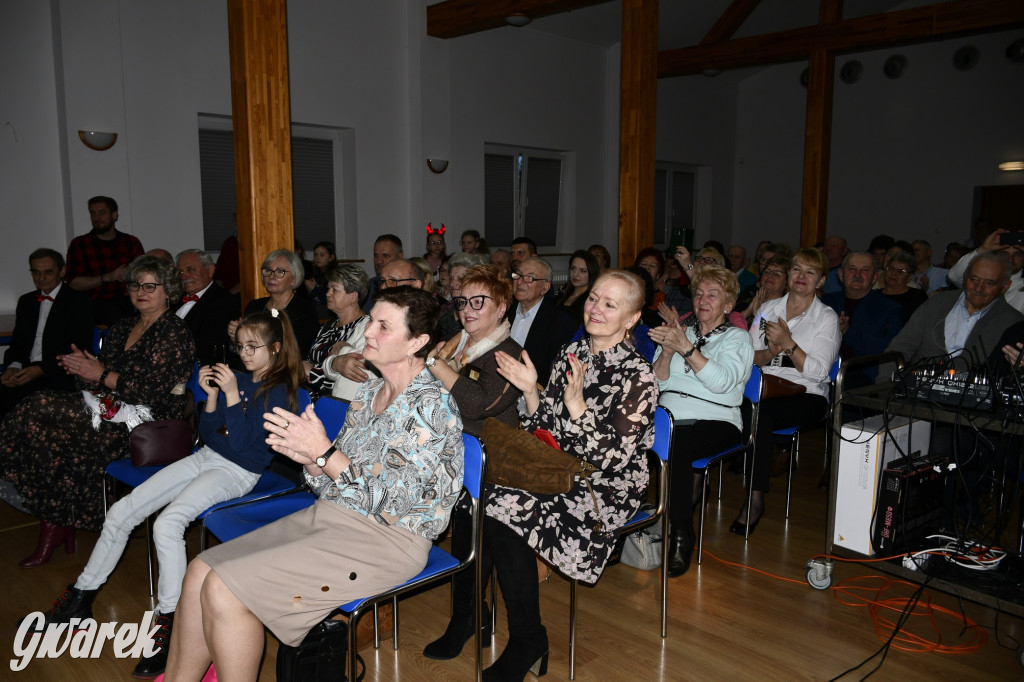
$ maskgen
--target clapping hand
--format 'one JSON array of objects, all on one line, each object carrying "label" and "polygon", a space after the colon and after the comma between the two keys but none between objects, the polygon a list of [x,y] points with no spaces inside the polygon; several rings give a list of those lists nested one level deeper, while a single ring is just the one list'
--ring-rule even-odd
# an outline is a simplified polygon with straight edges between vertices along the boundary
[{"label": "clapping hand", "polygon": [[571,418],[575,420],[585,412],[587,408],[582,393],[587,366],[579,361],[574,354],[570,353],[568,357],[570,368],[567,372],[567,383],[562,398]]}]

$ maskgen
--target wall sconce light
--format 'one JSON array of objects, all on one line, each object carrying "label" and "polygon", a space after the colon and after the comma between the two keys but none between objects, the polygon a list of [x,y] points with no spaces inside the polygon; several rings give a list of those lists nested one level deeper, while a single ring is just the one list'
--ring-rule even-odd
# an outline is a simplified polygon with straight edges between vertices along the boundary
[{"label": "wall sconce light", "polygon": [[117,133],[79,130],[78,134],[82,142],[89,148],[96,151],[103,151],[107,150],[113,146],[117,139]]},{"label": "wall sconce light", "polygon": [[427,166],[430,171],[436,174],[440,174],[446,171],[450,161],[441,159],[427,158],[426,161]]},{"label": "wall sconce light", "polygon": [[1007,172],[1012,171],[1024,171],[1024,161],[1010,161],[1006,162],[999,163],[999,170]]},{"label": "wall sconce light", "polygon": [[514,12],[505,16],[505,22],[509,25],[515,27],[523,27],[531,23],[532,20],[530,16],[521,12]]}]

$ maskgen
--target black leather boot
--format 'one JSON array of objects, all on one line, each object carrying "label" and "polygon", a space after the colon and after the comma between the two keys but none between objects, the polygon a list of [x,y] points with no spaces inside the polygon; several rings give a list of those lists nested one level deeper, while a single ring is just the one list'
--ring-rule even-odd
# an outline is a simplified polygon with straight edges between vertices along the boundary
[{"label": "black leather boot", "polygon": [[[458,613],[451,618],[444,634],[438,639],[428,644],[422,653],[425,657],[436,660],[447,660],[455,658],[460,654],[466,642],[473,637],[473,613],[466,614]],[[489,647],[491,643],[491,618],[489,609],[486,602],[483,607],[481,634],[481,647]]]},{"label": "black leather boot", "polygon": [[142,658],[132,673],[132,677],[142,679],[152,679],[165,671],[174,617],[174,611],[167,614],[161,614],[156,617],[155,623],[159,628],[153,638],[156,650],[152,656]]},{"label": "black leather boot", "polygon": [[695,541],[695,534],[692,527],[685,527],[678,530],[674,528],[670,531],[670,544],[667,573],[668,577],[679,577],[686,573],[690,567]]},{"label": "black leather boot", "polygon": [[99,590],[81,590],[70,584],[53,604],[49,611],[44,613],[43,627],[50,624],[70,623],[73,618],[84,619],[92,618],[92,604]]},{"label": "black leather boot", "polygon": [[492,666],[483,671],[483,680],[490,682],[522,682],[529,671],[540,677],[546,673],[548,658],[548,638],[541,620],[536,563],[536,554],[523,538],[499,521],[486,516],[484,534],[490,540],[493,561],[497,568],[508,619],[509,640],[503,652]]}]

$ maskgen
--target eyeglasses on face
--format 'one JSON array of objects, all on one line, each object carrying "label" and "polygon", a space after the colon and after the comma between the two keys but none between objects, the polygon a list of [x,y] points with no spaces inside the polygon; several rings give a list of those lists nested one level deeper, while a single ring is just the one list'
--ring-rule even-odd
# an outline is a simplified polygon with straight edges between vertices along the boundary
[{"label": "eyeglasses on face", "polygon": [[767,276],[776,277],[780,278],[785,277],[786,273],[781,270],[772,269],[763,271],[763,276]]},{"label": "eyeglasses on face", "polygon": [[159,283],[145,283],[131,282],[127,284],[128,291],[136,292],[142,289],[146,293],[153,293],[158,286],[163,286]]},{"label": "eyeglasses on face", "polygon": [[526,284],[531,284],[537,281],[548,281],[548,278],[542,278],[527,274],[522,274],[518,272],[513,272],[512,275],[513,279],[522,279]]},{"label": "eyeglasses on face", "polygon": [[485,299],[489,299],[493,300],[492,297],[485,295],[479,295],[468,298],[460,296],[457,296],[452,299],[456,310],[460,311],[466,308],[467,304],[474,310],[481,310],[485,303]]},{"label": "eyeglasses on face", "polygon": [[888,266],[885,268],[886,272],[891,272],[898,273],[904,275],[910,274],[910,271],[904,268],[899,268],[892,266]]},{"label": "eyeglasses on face", "polygon": [[240,355],[250,356],[254,355],[257,349],[266,347],[266,344],[258,345],[247,344],[241,345],[242,344],[234,346],[235,351]]},{"label": "eyeglasses on face", "polygon": [[444,244],[444,240],[428,240],[428,246],[440,246]]},{"label": "eyeglasses on face", "polygon": [[708,264],[713,264],[716,262],[714,258],[710,257],[698,257],[695,259],[697,263]]},{"label": "eyeglasses on face", "polygon": [[382,288],[388,288],[397,286],[405,282],[412,282],[417,280],[414,278],[406,278],[402,279],[392,278],[385,278],[381,280]]},{"label": "eyeglasses on face", "polygon": [[262,275],[269,278],[280,279],[284,277],[289,273],[289,270],[283,268],[279,268],[273,269],[274,268],[263,267],[261,270]]}]

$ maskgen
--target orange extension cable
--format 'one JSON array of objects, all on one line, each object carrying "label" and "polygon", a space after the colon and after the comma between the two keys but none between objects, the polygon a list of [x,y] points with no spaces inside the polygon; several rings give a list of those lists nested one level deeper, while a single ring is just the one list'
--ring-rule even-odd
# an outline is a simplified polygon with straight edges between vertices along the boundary
[{"label": "orange extension cable", "polygon": [[[888,578],[879,574],[849,578],[830,588],[838,602],[846,606],[868,609],[879,641],[887,642],[892,638],[892,647],[914,653],[968,654],[977,651],[987,643],[988,633],[982,626],[966,616],[944,607],[932,603],[930,595],[923,587],[908,581]],[[703,554],[724,565],[740,568],[784,582],[807,586],[806,581],[779,576],[744,564],[724,560],[704,549]],[[969,640],[962,643],[946,644],[940,621],[945,616],[956,623],[959,638],[969,633]],[[826,557],[822,555],[813,558],[828,558],[851,563],[868,563],[887,560],[891,558],[857,560],[838,557]],[[904,617],[904,612],[915,599],[913,595],[920,589],[921,594],[914,604],[908,616]],[[891,591],[908,587],[909,594],[886,595]],[[924,627],[926,635],[908,631],[912,624],[917,631]],[[902,620],[900,631],[893,637],[897,623]]]}]

